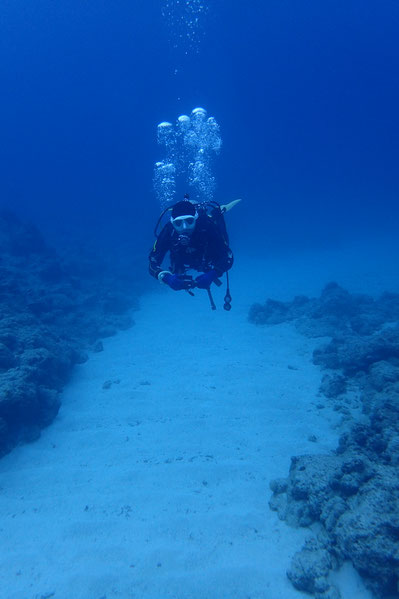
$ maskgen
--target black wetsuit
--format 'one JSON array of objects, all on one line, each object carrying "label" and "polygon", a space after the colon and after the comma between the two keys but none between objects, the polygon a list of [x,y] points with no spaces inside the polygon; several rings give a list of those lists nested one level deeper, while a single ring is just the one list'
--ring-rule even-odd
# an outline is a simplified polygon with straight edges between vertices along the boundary
[{"label": "black wetsuit", "polygon": [[189,268],[202,272],[214,269],[218,277],[231,268],[233,261],[233,255],[228,245],[227,240],[213,220],[206,213],[200,213],[196,222],[195,228],[190,236],[178,233],[170,222],[165,225],[158,237],[149,256],[149,273],[156,278],[163,269],[161,265],[167,252],[169,251],[171,264],[169,269],[172,273],[183,275]]}]

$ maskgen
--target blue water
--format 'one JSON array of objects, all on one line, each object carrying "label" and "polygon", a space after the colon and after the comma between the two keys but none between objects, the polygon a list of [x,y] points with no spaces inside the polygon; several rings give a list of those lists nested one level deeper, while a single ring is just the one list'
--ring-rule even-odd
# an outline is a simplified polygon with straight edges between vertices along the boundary
[{"label": "blue water", "polygon": [[390,0],[378,3],[371,0],[272,0],[183,2],[199,17],[198,26],[192,27],[176,0],[121,0],[117,2],[68,0],[27,2],[4,0],[0,12],[1,22],[0,169],[1,203],[30,219],[55,240],[72,235],[88,236],[102,243],[124,241],[146,251],[152,241],[152,227],[159,211],[152,185],[153,163],[162,157],[156,142],[156,125],[202,105],[219,121],[224,146],[213,167],[218,183],[215,199],[222,201],[243,197],[246,203],[239,216],[232,214],[230,225],[239,246],[255,244],[261,249],[319,247],[349,239],[394,235],[398,225],[399,63],[399,4]]},{"label": "blue water", "polygon": [[[78,248],[83,240],[119,261],[121,248],[134,263],[130,276],[140,292],[148,285],[157,295],[147,296],[136,344],[129,339],[129,374],[126,380],[112,379],[121,389],[151,386],[136,364],[135,352],[152,374],[157,355],[162,358],[155,370],[160,392],[155,383],[148,405],[155,410],[149,422],[172,423],[172,437],[184,445],[186,437],[177,435],[175,417],[161,420],[158,403],[171,382],[166,407],[174,414],[176,398],[185,402],[179,415],[191,412],[178,381],[167,378],[180,370],[179,356],[183,356],[183,379],[192,389],[190,347],[195,357],[201,334],[210,339],[199,363],[199,381],[207,383],[220,362],[235,371],[244,392],[221,395],[221,422],[234,397],[241,418],[242,397],[261,403],[264,391],[247,392],[246,383],[251,359],[246,315],[251,302],[263,302],[268,294],[286,302],[297,294],[315,295],[333,278],[351,291],[377,294],[386,289],[399,292],[398,270],[399,180],[399,4],[398,0],[77,0],[1,0],[0,13],[0,208],[9,208],[38,227],[52,245]],[[205,304],[209,321],[195,318],[194,299],[180,295],[179,300],[194,301],[180,313],[171,290],[163,289],[147,275],[147,258],[160,208],[153,186],[154,163],[165,158],[157,142],[157,124],[191,112],[195,107],[204,107],[219,123],[223,145],[211,168],[217,182],[215,199],[224,204],[240,197],[244,200],[226,218],[236,262],[232,271],[233,321],[223,309],[220,294],[216,314]],[[24,564],[21,580],[31,587],[39,581],[47,598],[60,573],[59,563],[51,559],[51,567],[35,578]],[[103,563],[82,558],[73,574],[91,582]],[[76,394],[68,417],[80,421],[85,400],[97,402],[97,393]],[[281,361],[272,347],[274,336],[267,336],[266,350],[254,355],[255,364]],[[106,587],[119,594],[112,562],[104,569],[111,574],[105,585],[99,577],[98,598]],[[33,485],[55,510],[59,509],[51,488],[47,496],[39,485]],[[111,372],[119,373],[118,351],[107,354]],[[236,347],[237,357],[226,363],[228,346]],[[194,415],[205,410],[193,393]],[[157,580],[150,569],[142,588]],[[267,509],[267,497],[257,497],[262,513]],[[52,535],[39,559],[47,560]],[[180,180],[176,201],[187,191]],[[290,426],[293,412],[289,408],[283,414]],[[26,496],[16,485],[19,506]],[[77,452],[77,469],[87,465]],[[128,416],[136,409],[129,396]],[[29,519],[32,507],[19,513]],[[41,516],[47,522],[46,501]],[[70,575],[61,568],[61,581]],[[208,410],[213,424],[212,399]],[[120,445],[111,444],[117,456]],[[169,453],[169,437],[163,434]]]}]

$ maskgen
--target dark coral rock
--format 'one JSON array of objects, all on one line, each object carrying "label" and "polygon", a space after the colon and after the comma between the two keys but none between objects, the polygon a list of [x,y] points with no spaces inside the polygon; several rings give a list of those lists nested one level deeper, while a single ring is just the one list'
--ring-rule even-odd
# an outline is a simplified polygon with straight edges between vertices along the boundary
[{"label": "dark coral rock", "polygon": [[331,481],[331,488],[339,493],[341,497],[349,497],[355,494],[359,491],[362,481],[363,477],[358,474],[349,474],[347,473],[342,475]]},{"label": "dark coral rock", "polygon": [[[368,459],[354,454],[348,454],[343,456],[302,456],[293,460],[287,485],[273,484],[274,496],[270,504],[273,509],[279,510],[279,515],[291,525],[307,526],[316,521],[323,524],[329,540],[327,544],[331,559],[336,558],[341,562],[349,559],[378,596],[390,596],[399,581],[399,484],[396,470],[390,466],[378,465],[370,466]],[[308,546],[294,557],[289,576],[297,588],[316,594],[315,580],[321,577],[325,578],[331,565],[323,552],[323,572],[319,571],[317,552],[310,555]]]},{"label": "dark coral rock", "polygon": [[380,463],[393,463],[396,459],[395,446],[396,448],[395,440],[399,434],[399,405],[388,400],[376,406],[370,414],[368,423],[354,423],[350,431],[343,434],[340,438],[337,453],[341,454],[348,451],[367,457],[371,462]]},{"label": "dark coral rock", "polygon": [[353,473],[363,473],[366,468],[365,460],[363,458],[356,456],[351,456],[343,461],[341,468],[341,470],[344,474]]},{"label": "dark coral rock", "polygon": [[279,322],[296,320],[295,324],[302,333],[311,337],[331,336],[336,337],[339,333],[364,336],[373,334],[380,330],[385,323],[397,323],[399,319],[399,295],[386,293],[376,300],[366,294],[351,294],[333,281],[323,289],[320,298],[316,299],[301,296],[295,297],[292,302],[281,302],[274,300],[267,300],[263,305],[255,304],[251,307],[249,320],[257,324],[271,324]]},{"label": "dark coral rock", "polygon": [[0,418],[0,455],[2,455],[8,451],[9,447],[9,428],[5,419],[1,417]]},{"label": "dark coral rock", "polygon": [[7,324],[1,323],[0,324],[0,343],[7,347],[8,349],[12,351],[16,348],[17,344],[17,335],[14,334],[8,329]]},{"label": "dark coral rock", "polygon": [[385,292],[380,296],[378,303],[378,310],[384,323],[387,322],[393,323],[399,321],[399,294],[395,293]]},{"label": "dark coral rock", "polygon": [[114,334],[117,330],[131,326],[133,321],[127,311],[138,305],[132,284],[131,269],[121,270],[122,262],[105,257],[100,258],[97,252],[88,252],[81,248],[61,255],[47,246],[41,235],[34,226],[22,223],[18,218],[9,213],[0,212],[0,455],[9,450],[17,443],[37,438],[42,427],[49,425],[59,410],[59,393],[68,379],[74,365],[87,359],[87,348],[93,339],[98,340],[103,336]]},{"label": "dark coral rock", "polygon": [[[369,313],[374,303],[372,298],[362,295],[351,295],[344,289],[335,283],[330,283],[323,290],[319,300],[313,301],[311,310],[307,312],[308,326],[309,330],[319,330],[319,336],[328,336],[335,337],[341,334],[353,334],[356,330],[365,326],[364,324],[370,317]],[[306,330],[302,323],[298,321],[298,325],[306,334]],[[359,319],[361,319],[362,325],[360,325]]]},{"label": "dark coral rock", "polygon": [[380,361],[373,363],[369,370],[369,376],[368,381],[371,386],[376,390],[381,391],[386,388],[388,384],[398,382],[399,380],[399,366],[388,361]]},{"label": "dark coral rock", "polygon": [[43,385],[57,389],[61,389],[65,383],[75,362],[73,352],[70,350],[55,353],[44,347],[42,348],[25,350],[21,356],[21,367],[25,373],[27,380],[32,381],[38,384]]},{"label": "dark coral rock", "polygon": [[399,508],[397,479],[389,467],[380,466],[376,477],[362,488],[362,492],[356,496],[351,510],[347,511],[340,517],[334,530],[334,536],[343,558],[351,560],[355,567],[367,580],[372,589],[380,596],[388,596],[396,591],[399,578],[399,553],[398,549],[399,537]]},{"label": "dark coral rock", "polygon": [[372,431],[368,425],[360,423],[355,423],[352,428],[350,432],[345,433],[340,437],[339,441],[339,445],[337,451],[338,454],[343,453],[351,448],[355,451],[360,450],[367,447],[368,441],[372,435]]},{"label": "dark coral rock", "polygon": [[358,310],[358,300],[346,290],[341,287],[335,282],[331,282],[325,286],[322,292],[318,303],[310,313],[310,317],[315,318],[320,318],[324,316],[330,318],[335,316],[342,320],[343,318],[355,315]]},{"label": "dark coral rock", "polygon": [[399,466],[399,434],[392,434],[387,445],[386,449],[387,457],[387,461],[394,466]]},{"label": "dark coral rock", "polygon": [[341,375],[337,374],[329,375],[327,374],[323,376],[321,384],[319,390],[322,394],[329,398],[336,398],[345,393],[347,389],[347,385],[345,377]]},{"label": "dark coral rock", "polygon": [[[330,499],[333,494],[331,483],[340,474],[341,460],[336,456],[318,456],[302,456],[292,458],[286,492],[287,496],[286,512],[280,514],[281,519],[286,519],[288,523],[294,526],[308,526],[319,519],[324,504]],[[274,494],[279,495],[284,491],[274,485]]]},{"label": "dark coral rock", "polygon": [[30,420],[35,414],[37,410],[37,399],[36,388],[34,384],[28,382],[23,372],[18,369],[11,369],[1,377],[0,398],[0,415],[8,424],[11,423],[17,425],[19,421]]},{"label": "dark coral rock", "polygon": [[347,376],[352,376],[359,371],[368,372],[371,366],[376,363],[384,360],[388,360],[399,357],[399,327],[390,327],[370,337],[365,338],[350,336],[332,339],[330,343],[319,348],[314,351],[314,363],[328,369],[338,369],[343,371]]},{"label": "dark coral rock", "polygon": [[3,209],[0,214],[0,246],[6,249],[12,256],[27,257],[33,254],[38,254],[47,255],[49,251],[42,236],[36,227],[32,224],[27,224],[22,222],[12,213]]},{"label": "dark coral rock", "polygon": [[274,300],[268,299],[265,305],[257,304],[252,305],[249,312],[249,321],[255,324],[278,324],[286,321],[288,316],[288,306],[282,302],[279,302]]},{"label": "dark coral rock", "polygon": [[281,479],[275,479],[270,482],[270,488],[274,494],[278,494],[287,492],[288,483],[288,479],[284,478],[279,478]]},{"label": "dark coral rock", "polygon": [[60,406],[60,396],[58,391],[54,389],[41,386],[38,389],[38,395],[40,402],[40,409],[39,413],[41,426],[46,426],[51,423],[58,413]]},{"label": "dark coral rock", "polygon": [[337,496],[333,496],[324,504],[320,515],[320,520],[324,525],[327,532],[332,532],[342,514],[348,510],[348,505],[345,499],[341,497]]},{"label": "dark coral rock", "polygon": [[0,342],[0,371],[8,370],[16,365],[16,359],[12,351],[5,344]]},{"label": "dark coral rock", "polygon": [[364,336],[368,336],[374,333],[380,329],[383,323],[382,315],[376,314],[366,314],[368,315],[361,314],[363,315],[356,315],[350,319],[350,329],[356,334]]},{"label": "dark coral rock", "polygon": [[[377,597],[387,599],[398,597],[399,571],[399,317],[399,295],[386,293],[376,300],[368,296],[351,294],[334,283],[327,286],[319,298],[305,303],[304,310],[296,315],[295,325],[304,335],[313,336],[327,335],[332,338],[314,351],[314,363],[331,371],[323,377],[320,391],[332,399],[346,393],[346,387],[358,389],[364,412],[340,438],[336,454],[327,456],[302,456],[293,458],[289,477],[285,484],[272,484],[273,495],[269,506],[291,525],[307,526],[318,521],[327,540],[322,547],[330,556],[318,559],[319,546],[309,546],[295,555],[289,576],[296,587],[314,594],[316,599],[333,597],[336,590],[328,588],[327,575],[332,565],[329,560],[350,560]],[[292,317],[293,302],[283,304],[287,321]],[[271,305],[268,312],[274,314]]]},{"label": "dark coral rock", "polygon": [[304,548],[300,551],[295,553],[288,571],[287,575],[297,590],[309,593],[314,594],[317,599],[325,599],[334,597],[339,599],[340,595],[338,591],[328,583],[328,576],[330,571],[337,565],[331,554],[314,539],[310,539],[305,544]]},{"label": "dark coral rock", "polygon": [[328,319],[323,318],[317,319],[313,319],[306,317],[298,318],[295,322],[295,326],[299,333],[305,336],[310,338],[331,337],[336,333],[337,329],[337,324]]}]

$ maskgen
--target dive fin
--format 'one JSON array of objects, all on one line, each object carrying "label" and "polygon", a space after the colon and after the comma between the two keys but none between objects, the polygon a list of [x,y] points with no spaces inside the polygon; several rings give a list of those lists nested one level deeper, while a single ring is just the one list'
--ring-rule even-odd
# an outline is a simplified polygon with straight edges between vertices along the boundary
[{"label": "dive fin", "polygon": [[237,199],[235,200],[230,202],[230,203],[223,205],[220,206],[222,213],[228,212],[230,210],[237,204],[242,201],[240,200],[242,199]]}]

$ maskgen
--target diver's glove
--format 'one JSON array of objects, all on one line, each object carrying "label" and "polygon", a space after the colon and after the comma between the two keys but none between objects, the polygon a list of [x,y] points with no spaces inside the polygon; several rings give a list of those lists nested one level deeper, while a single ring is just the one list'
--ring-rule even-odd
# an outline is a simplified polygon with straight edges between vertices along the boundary
[{"label": "diver's glove", "polygon": [[195,279],[196,285],[198,288],[202,289],[206,289],[210,287],[211,283],[212,283],[218,278],[217,275],[216,271],[212,269],[200,275]]},{"label": "diver's glove", "polygon": [[183,279],[177,275],[176,274],[166,273],[162,278],[162,282],[166,283],[168,285],[174,290],[180,290],[187,289],[191,286],[189,282]]}]

